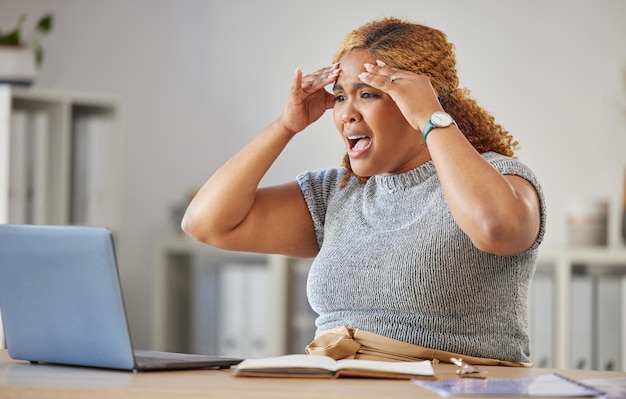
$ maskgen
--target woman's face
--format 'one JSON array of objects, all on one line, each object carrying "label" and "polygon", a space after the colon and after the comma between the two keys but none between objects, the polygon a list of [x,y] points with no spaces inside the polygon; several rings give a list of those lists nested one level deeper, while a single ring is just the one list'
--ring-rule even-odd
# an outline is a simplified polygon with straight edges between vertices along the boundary
[{"label": "woman's face", "polygon": [[402,173],[415,168],[430,158],[426,149],[421,143],[421,134],[409,124],[393,100],[389,95],[362,82],[357,76],[365,70],[364,63],[376,64],[376,56],[366,50],[352,50],[341,57],[340,62],[341,72],[333,88],[335,98],[334,113],[334,122],[344,141],[353,171],[359,176],[367,177],[377,175]]}]

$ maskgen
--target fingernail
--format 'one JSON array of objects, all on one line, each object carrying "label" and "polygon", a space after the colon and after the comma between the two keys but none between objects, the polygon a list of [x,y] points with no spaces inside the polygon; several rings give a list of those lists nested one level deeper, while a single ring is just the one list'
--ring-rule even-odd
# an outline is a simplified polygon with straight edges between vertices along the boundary
[{"label": "fingernail", "polygon": [[386,63],[380,60],[376,60],[377,65],[381,67],[386,66]]},{"label": "fingernail", "polygon": [[369,73],[367,72],[363,72],[358,75],[359,79],[363,79],[368,76]]},{"label": "fingernail", "polygon": [[367,71],[371,70],[374,66],[375,65],[367,63],[365,64],[364,65],[364,66]]}]

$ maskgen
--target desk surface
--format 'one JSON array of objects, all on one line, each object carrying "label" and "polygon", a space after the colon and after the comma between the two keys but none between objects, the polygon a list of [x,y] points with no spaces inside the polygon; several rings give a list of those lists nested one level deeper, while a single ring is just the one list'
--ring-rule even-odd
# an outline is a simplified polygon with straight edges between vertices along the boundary
[{"label": "desk surface", "polygon": [[[0,350],[0,397],[39,398],[131,398],[218,398],[222,399],[235,398],[275,399],[288,398],[339,398],[343,399],[390,398],[440,398],[437,394],[417,386],[406,380],[344,379],[330,380],[255,378],[233,377],[229,370],[202,370],[136,373],[38,364],[34,365],[10,359],[6,350]],[[512,378],[552,373],[556,370],[532,368],[485,367],[490,378]],[[562,370],[561,374],[574,379],[626,377],[626,373],[573,370]],[[434,369],[439,379],[457,378],[455,374],[456,367],[448,364],[437,364]]]}]

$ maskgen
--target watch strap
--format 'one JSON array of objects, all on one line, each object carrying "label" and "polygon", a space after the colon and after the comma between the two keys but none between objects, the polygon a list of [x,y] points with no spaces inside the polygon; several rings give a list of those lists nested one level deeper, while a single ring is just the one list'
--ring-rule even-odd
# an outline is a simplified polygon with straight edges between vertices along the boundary
[{"label": "watch strap", "polygon": [[430,118],[422,130],[422,134],[423,140],[422,144],[425,146],[426,146],[426,142],[427,136],[430,132],[435,126],[433,122],[432,122]]}]

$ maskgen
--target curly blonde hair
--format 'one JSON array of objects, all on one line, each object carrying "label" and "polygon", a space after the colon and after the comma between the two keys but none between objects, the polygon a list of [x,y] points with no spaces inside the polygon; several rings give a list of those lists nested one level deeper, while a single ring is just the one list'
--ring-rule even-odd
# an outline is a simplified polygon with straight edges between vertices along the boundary
[{"label": "curly blonde hair", "polygon": [[[515,157],[514,152],[518,147],[518,142],[500,125],[496,123],[494,117],[480,106],[470,95],[469,90],[460,88],[456,68],[455,46],[449,42],[446,34],[436,29],[396,18],[387,18],[370,22],[349,33],[343,41],[333,57],[333,63],[338,62],[343,55],[352,50],[361,49],[370,51],[380,60],[393,67],[409,71],[429,77],[444,110],[452,116],[467,139],[479,153],[493,151],[506,156]],[[343,186],[354,174],[351,168],[349,158],[346,152],[342,165],[348,169],[342,180]],[[359,180],[366,181],[367,177],[357,176]]]}]

